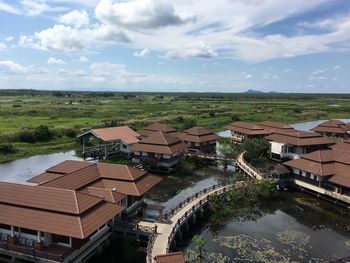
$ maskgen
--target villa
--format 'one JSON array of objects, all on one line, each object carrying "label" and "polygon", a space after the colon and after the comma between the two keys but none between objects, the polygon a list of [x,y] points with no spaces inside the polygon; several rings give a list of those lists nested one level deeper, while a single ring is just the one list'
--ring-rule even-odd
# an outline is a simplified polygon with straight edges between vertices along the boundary
[{"label": "villa", "polygon": [[282,131],[275,132],[270,135],[266,136],[265,138],[270,141],[270,150],[272,157],[279,160],[288,159],[298,159],[301,155],[305,154],[322,149],[326,149],[330,146],[335,143],[332,139],[313,132],[299,131],[295,130],[286,132]]},{"label": "villa", "polygon": [[142,164],[144,168],[154,170],[162,170],[169,171],[177,164],[179,160],[183,158],[184,154],[187,150],[188,146],[179,139],[167,133],[161,132],[154,132],[151,134],[132,146],[131,149],[134,153],[133,163]]},{"label": "villa", "polygon": [[[288,161],[282,164],[291,169],[293,178],[295,179],[311,185],[317,186],[328,191],[334,192],[339,195],[345,195],[348,203],[349,203],[350,199],[350,144],[349,140],[344,142],[340,142],[332,146],[328,149],[319,150],[308,154],[303,155],[300,159]],[[333,195],[333,197],[337,197],[337,195]],[[343,200],[338,196],[340,200]]]},{"label": "villa", "polygon": [[143,138],[146,137],[155,132],[160,132],[173,135],[177,133],[177,130],[166,124],[156,123],[155,123],[148,126],[142,130],[138,131],[138,132]]},{"label": "villa", "polygon": [[139,141],[140,135],[136,132],[127,126],[120,126],[118,127],[111,127],[107,128],[93,129],[82,134],[78,136],[81,142],[82,146],[82,150],[84,157],[102,157],[106,158],[110,155],[121,154],[129,156],[131,154],[130,147]]},{"label": "villa", "polygon": [[238,121],[239,122],[234,122],[230,124],[225,126],[226,129],[231,131],[231,139],[236,142],[240,143],[241,142],[245,139],[259,138],[263,138],[268,135],[270,134],[270,132],[261,126],[257,124],[253,123],[242,122]]},{"label": "villa", "polygon": [[202,127],[196,126],[191,128],[184,131],[184,133],[179,133],[175,136],[178,137],[182,141],[188,144],[189,150],[198,151],[204,153],[215,154],[216,152],[216,145],[219,138],[220,137],[208,129]]},{"label": "villa", "polygon": [[276,131],[283,131],[287,132],[295,130],[294,128],[288,125],[281,123],[271,121],[267,121],[252,123],[237,121],[225,126],[226,129],[230,130],[232,135],[231,139],[239,143],[243,141],[244,139],[263,138],[268,135]]},{"label": "villa", "polygon": [[79,261],[99,246],[111,233],[110,226],[125,208],[122,204],[111,202],[102,197],[73,190],[34,185],[0,182],[0,259],[9,260],[21,259],[26,261],[41,262],[62,262]]},{"label": "villa", "polygon": [[350,137],[350,127],[345,123],[339,120],[330,120],[320,124],[311,130],[312,131],[316,132],[325,136],[345,139]]}]

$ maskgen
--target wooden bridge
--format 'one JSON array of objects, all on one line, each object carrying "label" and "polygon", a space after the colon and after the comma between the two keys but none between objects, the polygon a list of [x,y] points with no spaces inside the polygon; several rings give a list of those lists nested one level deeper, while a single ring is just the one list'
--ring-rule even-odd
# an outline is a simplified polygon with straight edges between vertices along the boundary
[{"label": "wooden bridge", "polygon": [[252,166],[244,160],[244,156],[245,152],[242,152],[238,157],[236,161],[236,165],[249,176],[254,179],[256,179],[260,180],[264,178],[264,174],[262,173],[257,169]]},{"label": "wooden bridge", "polygon": [[210,196],[221,194],[225,192],[228,188],[233,187],[233,184],[226,185],[215,185],[205,189],[188,198],[172,209],[167,213],[164,216],[165,223],[153,223],[142,221],[139,223],[140,227],[151,229],[152,228],[156,230],[150,235],[147,250],[147,263],[155,263],[154,258],[155,256],[169,253],[170,247],[175,239],[176,235],[182,236],[181,227],[184,226],[189,229],[189,219],[195,221],[198,213],[203,211],[204,206],[208,204]]},{"label": "wooden bridge", "polygon": [[191,157],[198,157],[204,159],[218,161],[224,161],[235,162],[235,159],[219,155],[215,154],[208,154],[197,152],[190,152],[186,153],[186,156]]}]

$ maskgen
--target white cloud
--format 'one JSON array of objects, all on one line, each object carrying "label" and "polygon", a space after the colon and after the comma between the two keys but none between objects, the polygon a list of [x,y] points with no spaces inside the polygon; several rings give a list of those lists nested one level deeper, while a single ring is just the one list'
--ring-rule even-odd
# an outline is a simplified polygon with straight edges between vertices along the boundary
[{"label": "white cloud", "polygon": [[142,57],[147,56],[150,52],[151,51],[147,48],[144,49],[139,51],[136,51],[132,54],[137,57]]},{"label": "white cloud", "polygon": [[11,42],[14,38],[11,36],[9,36],[5,38],[6,43],[7,42]]},{"label": "white cloud", "polygon": [[8,4],[1,2],[0,3],[0,10],[8,12],[14,14],[20,14],[20,11],[16,8]]},{"label": "white cloud", "polygon": [[251,74],[246,72],[242,72],[241,75],[246,79],[250,79],[254,76]]},{"label": "white cloud", "polygon": [[5,73],[26,73],[27,71],[25,67],[13,61],[9,60],[3,60],[5,61],[0,61],[0,72]]},{"label": "white cloud", "polygon": [[262,77],[264,79],[269,79],[276,80],[280,78],[278,77],[280,76],[269,73],[264,73]]},{"label": "white cloud", "polygon": [[87,57],[83,56],[79,56],[81,57],[78,59],[78,62],[84,63],[89,61]]},{"label": "white cloud", "polygon": [[57,59],[53,57],[50,57],[47,62],[47,64],[52,65],[62,65],[67,64],[61,59]]},{"label": "white cloud", "polygon": [[1,43],[0,41],[0,51],[4,50],[8,47],[7,46],[5,43]]},{"label": "white cloud", "polygon": [[96,17],[105,24],[109,24],[117,26],[123,26],[123,27],[135,30],[144,29],[151,29],[169,26],[184,24],[195,21],[195,16],[190,14],[183,13],[183,14],[176,13],[174,7],[170,1],[166,0],[140,0],[125,2],[117,2],[115,3],[111,0],[101,0],[95,10]]},{"label": "white cloud", "polygon": [[334,66],[333,67],[334,70],[339,70],[341,68],[340,65],[336,65]]},{"label": "white cloud", "polygon": [[75,10],[59,17],[58,20],[60,23],[71,26],[75,28],[81,28],[81,27],[89,25],[90,21],[88,13],[84,10],[78,11],[80,10]]},{"label": "white cloud", "polygon": [[282,71],[285,73],[286,73],[293,71],[289,68],[286,68]]},{"label": "white cloud", "polygon": [[61,12],[67,10],[67,8],[66,7],[58,6],[52,6],[45,0],[21,0],[20,3],[21,6],[25,13],[30,16],[36,16],[41,14],[45,12]]},{"label": "white cloud", "polygon": [[166,53],[165,57],[174,58],[207,58],[205,59],[211,58],[217,55],[217,53],[212,49],[201,41],[197,41],[189,44],[182,48],[180,48],[176,50],[171,50]]}]

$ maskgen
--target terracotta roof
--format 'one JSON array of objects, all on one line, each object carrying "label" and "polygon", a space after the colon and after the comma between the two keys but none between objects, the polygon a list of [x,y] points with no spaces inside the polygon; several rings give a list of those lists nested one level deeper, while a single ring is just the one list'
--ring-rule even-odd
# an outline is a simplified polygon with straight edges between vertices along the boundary
[{"label": "terracotta roof", "polygon": [[143,129],[144,130],[139,131],[139,135],[140,134],[144,136],[148,136],[154,132],[172,133],[177,132],[176,129],[175,129],[170,126],[166,124],[157,123],[153,123],[155,124],[152,124]]},{"label": "terracotta roof", "polygon": [[116,188],[116,191],[122,194],[126,195],[141,196],[143,195],[157,184],[164,179],[160,176],[158,176],[149,174],[146,176],[142,177],[136,181],[121,181],[117,180],[105,179],[99,180],[89,185],[88,187],[111,189]]},{"label": "terracotta roof", "polygon": [[38,209],[28,208],[30,207],[15,206],[11,204],[0,203],[0,223],[2,224],[18,226],[18,227],[30,229],[61,235],[73,237],[82,239],[87,237],[125,209],[123,206],[102,201],[102,202],[84,213],[80,215],[68,214]]},{"label": "terracotta roof", "polygon": [[118,127],[103,128],[97,129],[92,129],[92,130],[82,134],[78,136],[80,137],[83,136],[89,133],[91,133],[97,137],[104,141],[114,141],[121,140],[128,144],[132,144],[137,142],[139,141],[138,137],[141,135],[127,126],[120,126]]},{"label": "terracotta roof", "polygon": [[294,168],[312,173],[321,176],[331,176],[329,180],[331,182],[343,186],[350,187],[350,149],[339,148],[335,146],[330,149],[321,150],[314,152],[308,154],[302,155],[300,159],[288,161],[283,164],[285,165]]},{"label": "terracotta roof", "polygon": [[300,131],[294,130],[296,131],[285,132],[279,131],[265,137],[267,139],[271,141],[299,146],[318,145],[328,145],[336,143],[331,139],[329,138],[316,133],[310,132]]},{"label": "terracotta roof", "polygon": [[109,202],[116,203],[118,203],[128,196],[118,192],[111,189],[99,188],[91,187],[87,187],[84,191],[92,195],[100,197]]},{"label": "terracotta roof", "polygon": [[346,134],[349,129],[349,127],[347,127],[345,123],[339,120],[330,120],[320,124],[311,130],[312,131],[324,133],[325,133]]},{"label": "terracotta roof", "polygon": [[45,172],[39,175],[29,179],[27,182],[32,183],[39,184],[37,185],[45,183],[58,178],[62,176],[64,176],[64,174],[52,173]]},{"label": "terracotta roof", "polygon": [[242,122],[238,121],[239,122],[234,122],[224,127],[226,128],[232,131],[233,131],[249,135],[265,135],[270,134],[270,131],[267,130],[257,124],[253,123]]},{"label": "terracotta roof", "polygon": [[[86,193],[92,194],[101,197],[107,198],[108,194],[108,200],[112,200],[111,193],[103,193],[102,197],[102,191],[106,189],[110,191],[115,187],[117,192],[121,194],[140,196],[138,195],[142,195],[153,187],[162,180],[162,177],[149,174],[146,171],[118,164],[94,163],[82,169],[47,182],[42,183],[41,186],[63,189],[76,190]],[[86,188],[99,188],[103,190],[99,190],[89,189]],[[112,197],[117,199],[120,197]]]},{"label": "terracotta roof", "polygon": [[97,164],[100,175],[101,178],[110,179],[116,179],[120,180],[133,181],[147,174],[147,172],[143,170],[138,169],[125,165],[119,165],[104,163],[99,163]]},{"label": "terracotta roof", "polygon": [[202,142],[217,141],[219,138],[220,137],[208,129],[201,127],[196,126],[192,128],[187,130],[183,133],[177,133],[175,136],[183,141],[188,142]]},{"label": "terracotta roof", "polygon": [[143,139],[138,143],[133,145],[131,148],[132,151],[143,152],[148,152],[164,154],[172,154],[179,153],[184,151],[189,147],[184,143],[182,143],[180,139],[172,136],[168,134],[161,132],[154,132],[149,136]]},{"label": "terracotta roof", "polygon": [[288,125],[282,123],[270,121],[265,121],[261,122],[258,122],[257,124],[264,127],[265,129],[265,127],[276,130],[294,130],[294,128]]},{"label": "terracotta roof", "polygon": [[155,259],[157,263],[185,263],[184,257],[182,253],[183,252],[176,252],[172,253],[161,255],[156,256]]},{"label": "terracotta roof", "polygon": [[102,201],[101,199],[94,196],[88,195],[67,190],[20,184],[0,182],[0,202],[3,203],[27,207],[59,212],[75,214],[80,214]]},{"label": "terracotta roof", "polygon": [[91,165],[92,163],[87,162],[83,162],[74,160],[67,160],[54,166],[46,170],[47,172],[63,174],[71,173]]}]

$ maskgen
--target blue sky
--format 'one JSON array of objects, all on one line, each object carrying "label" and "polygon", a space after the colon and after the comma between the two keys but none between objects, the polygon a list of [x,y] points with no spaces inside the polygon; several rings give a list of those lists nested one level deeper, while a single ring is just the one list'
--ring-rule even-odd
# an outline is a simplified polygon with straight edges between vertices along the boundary
[{"label": "blue sky", "polygon": [[71,90],[161,91],[241,92],[251,88],[266,91],[291,92],[350,93],[350,0],[219,0],[211,1],[189,0],[133,0],[129,1],[103,0],[0,0],[0,89],[21,88]]}]

